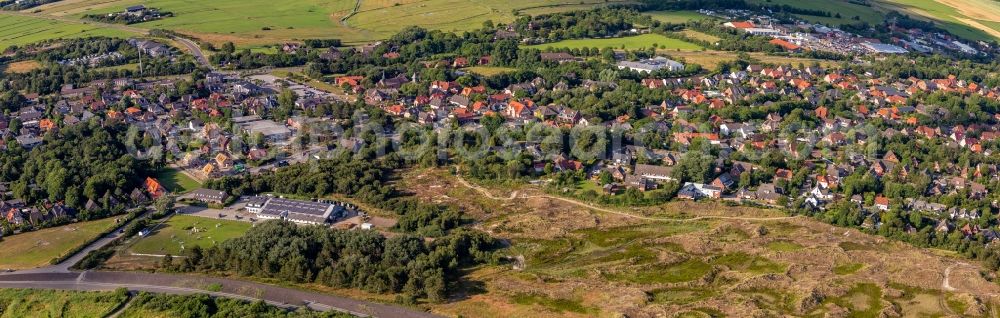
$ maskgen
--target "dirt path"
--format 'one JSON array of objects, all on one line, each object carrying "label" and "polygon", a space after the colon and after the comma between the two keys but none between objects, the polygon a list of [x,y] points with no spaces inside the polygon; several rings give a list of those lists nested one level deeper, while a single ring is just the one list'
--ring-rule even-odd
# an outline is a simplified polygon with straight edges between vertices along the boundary
[{"label": "dirt path", "polygon": [[956,288],[952,287],[950,284],[950,275],[952,270],[955,266],[964,265],[963,263],[957,263],[947,267],[944,271],[942,283],[942,288],[946,291],[956,291]]},{"label": "dirt path", "polygon": [[512,192],[509,197],[494,196],[488,189],[472,184],[460,176],[462,175],[456,175],[458,181],[464,186],[475,190],[487,197],[494,200],[508,201],[516,199],[524,199],[541,198],[561,201],[582,207],[598,211],[617,215],[625,217],[650,221],[685,222],[714,219],[725,220],[760,221],[788,220],[799,218],[799,216],[771,217],[741,217],[719,216],[700,216],[689,218],[674,218],[652,217],[644,216],[601,207],[580,201],[562,197],[547,195],[519,195],[517,191]]}]

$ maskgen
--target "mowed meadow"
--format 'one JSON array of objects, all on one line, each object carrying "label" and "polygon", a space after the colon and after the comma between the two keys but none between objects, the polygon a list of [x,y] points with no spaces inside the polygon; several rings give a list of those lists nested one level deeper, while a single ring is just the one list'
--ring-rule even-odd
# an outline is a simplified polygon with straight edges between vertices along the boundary
[{"label": "mowed meadow", "polygon": [[134,26],[150,29],[158,28],[175,30],[214,43],[230,41],[242,46],[269,44],[313,38],[338,38],[349,44],[358,44],[386,38],[410,25],[448,31],[462,31],[481,27],[485,21],[508,22],[515,20],[515,11],[527,14],[538,14],[585,9],[595,6],[624,2],[613,0],[555,1],[551,0],[501,1],[477,0],[307,0],[285,1],[245,0],[190,1],[186,0],[65,0],[38,7],[30,11],[47,15],[78,18],[86,14],[105,13],[119,11],[129,6],[139,4],[175,13],[175,17],[138,24]]},{"label": "mowed meadow", "polygon": [[80,23],[74,23],[29,17],[6,15],[0,15],[0,51],[15,45],[19,46],[49,39],[79,38],[93,36],[125,37],[131,34],[128,32]]}]

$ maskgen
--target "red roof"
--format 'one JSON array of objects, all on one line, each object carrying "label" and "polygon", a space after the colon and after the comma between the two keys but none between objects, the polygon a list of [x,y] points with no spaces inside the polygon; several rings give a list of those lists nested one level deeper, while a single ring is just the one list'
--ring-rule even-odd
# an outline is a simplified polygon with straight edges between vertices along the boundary
[{"label": "red roof", "polygon": [[800,49],[800,46],[794,44],[790,42],[780,39],[772,39],[769,43],[780,46],[781,47],[787,51],[795,51]]},{"label": "red roof", "polygon": [[739,22],[735,21],[731,23],[732,27],[741,29],[754,28],[755,26],[753,22],[749,21],[743,21]]}]

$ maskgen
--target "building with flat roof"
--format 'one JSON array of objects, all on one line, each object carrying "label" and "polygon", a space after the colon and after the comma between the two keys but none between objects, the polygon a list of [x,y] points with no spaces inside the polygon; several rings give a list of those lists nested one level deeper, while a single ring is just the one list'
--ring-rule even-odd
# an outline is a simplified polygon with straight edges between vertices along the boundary
[{"label": "building with flat roof", "polygon": [[655,58],[643,60],[635,62],[629,61],[623,61],[618,63],[617,66],[620,69],[629,69],[635,71],[648,73],[664,69],[674,72],[684,70],[684,65],[682,63],[662,57],[655,57]]},{"label": "building with flat roof", "polygon": [[288,140],[291,136],[291,130],[284,125],[278,123],[270,120],[262,120],[257,117],[255,121],[255,116],[237,117],[233,119],[235,125],[237,125],[245,132],[249,135],[253,136],[259,133],[267,140],[273,142],[278,142]]},{"label": "building with flat roof", "polygon": [[288,199],[276,197],[263,196],[261,197],[252,197],[247,200],[246,210],[251,213],[254,213],[258,218],[267,220],[270,219],[285,220],[301,224],[316,225],[322,225],[330,223],[335,218],[343,217],[346,213],[346,207],[338,203],[330,203]]},{"label": "building with flat roof", "polygon": [[881,43],[864,42],[862,45],[865,49],[873,53],[878,54],[904,54],[909,52],[905,49],[896,45]]},{"label": "building with flat roof", "polygon": [[227,195],[224,191],[216,190],[211,189],[199,188],[186,195],[186,197],[195,200],[207,203],[212,203],[221,204],[225,202]]}]

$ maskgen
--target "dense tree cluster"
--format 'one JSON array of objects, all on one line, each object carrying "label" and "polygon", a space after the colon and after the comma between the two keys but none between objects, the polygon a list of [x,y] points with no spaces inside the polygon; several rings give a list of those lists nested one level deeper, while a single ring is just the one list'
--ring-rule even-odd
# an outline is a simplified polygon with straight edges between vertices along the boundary
[{"label": "dense tree cluster", "polygon": [[206,182],[207,187],[224,190],[234,195],[251,194],[273,192],[315,198],[322,198],[332,194],[337,194],[353,197],[375,207],[395,212],[399,215],[397,228],[402,231],[429,236],[440,236],[461,224],[461,213],[453,208],[422,203],[412,198],[405,197],[388,184],[390,170],[399,168],[400,162],[392,156],[371,160],[358,159],[345,152],[331,158],[319,160],[306,164],[294,165],[251,177],[239,176],[230,176]]},{"label": "dense tree cluster", "polygon": [[70,207],[81,209],[89,199],[106,204],[109,195],[121,198],[141,183],[144,176],[150,175],[151,168],[148,162],[137,159],[128,153],[126,145],[128,141],[123,126],[102,127],[97,121],[91,121],[44,135],[45,146],[28,151],[22,148],[13,140],[7,140],[8,149],[0,158],[0,181],[11,182],[10,188],[15,196],[31,203],[47,200],[51,202],[63,202]]},{"label": "dense tree cluster", "polygon": [[295,53],[290,53],[280,52],[276,54],[268,54],[260,52],[253,52],[249,49],[235,50],[231,43],[227,43],[220,52],[211,56],[210,60],[212,64],[239,69],[249,69],[265,67],[287,67],[304,65],[307,60],[307,54],[305,50],[301,50]]},{"label": "dense tree cluster", "polygon": [[368,231],[340,231],[317,226],[299,226],[285,221],[268,221],[251,228],[243,237],[232,239],[207,249],[193,248],[187,251],[184,259],[166,265],[171,269],[182,271],[205,271],[232,272],[240,275],[273,278],[295,283],[312,282],[340,288],[356,288],[376,293],[401,293],[410,300],[423,299],[434,302],[443,300],[448,292],[448,282],[460,276],[460,269],[471,265],[496,261],[496,257],[491,251],[499,247],[499,242],[483,233],[459,230],[429,242],[420,237],[403,235],[390,238]]},{"label": "dense tree cluster", "polygon": [[534,16],[525,16],[520,18],[513,23],[514,28],[525,38],[534,38],[543,39],[549,42],[577,38],[594,38],[618,35],[633,28],[632,20],[641,15],[637,10],[618,7],[579,11],[575,11]]}]

